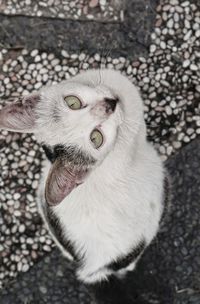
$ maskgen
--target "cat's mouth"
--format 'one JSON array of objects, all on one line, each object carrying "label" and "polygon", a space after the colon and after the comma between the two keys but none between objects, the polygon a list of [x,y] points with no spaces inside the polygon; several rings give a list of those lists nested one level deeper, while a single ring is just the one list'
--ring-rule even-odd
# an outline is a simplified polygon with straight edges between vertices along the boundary
[{"label": "cat's mouth", "polygon": [[50,150],[52,154],[51,157],[52,165],[48,175],[45,188],[45,195],[46,201],[48,205],[53,206],[57,205],[63,201],[65,197],[69,195],[75,188],[83,183],[88,176],[92,168],[96,162],[95,159],[79,149],[73,146],[64,146],[61,145],[54,147]]}]

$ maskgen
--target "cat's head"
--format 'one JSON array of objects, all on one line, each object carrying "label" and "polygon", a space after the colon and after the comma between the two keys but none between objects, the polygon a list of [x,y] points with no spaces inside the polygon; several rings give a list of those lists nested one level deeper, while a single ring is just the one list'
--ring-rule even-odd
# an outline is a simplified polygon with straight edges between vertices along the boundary
[{"label": "cat's head", "polygon": [[115,150],[117,146],[126,149],[133,141],[143,123],[142,112],[142,102],[134,86],[123,76],[117,72],[106,70],[100,71],[96,70],[83,73],[67,81],[41,89],[39,92],[23,98],[3,108],[0,112],[0,128],[16,132],[27,132],[34,133],[37,139],[52,157],[52,166],[49,173],[46,184],[46,200],[51,206],[59,203],[77,186],[84,182],[86,178],[92,170],[100,165],[111,151]]}]

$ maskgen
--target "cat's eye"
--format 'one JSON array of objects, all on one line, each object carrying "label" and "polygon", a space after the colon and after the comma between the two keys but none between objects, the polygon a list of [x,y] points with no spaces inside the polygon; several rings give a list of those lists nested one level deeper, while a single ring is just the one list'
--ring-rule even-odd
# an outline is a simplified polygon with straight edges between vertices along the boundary
[{"label": "cat's eye", "polygon": [[90,136],[90,139],[93,145],[96,149],[100,148],[103,143],[103,136],[101,132],[99,130],[95,129],[96,130],[93,130]]},{"label": "cat's eye", "polygon": [[74,110],[78,110],[81,109],[82,105],[82,104],[79,98],[75,96],[71,96],[73,95],[64,97],[65,102],[66,102],[70,109]]}]

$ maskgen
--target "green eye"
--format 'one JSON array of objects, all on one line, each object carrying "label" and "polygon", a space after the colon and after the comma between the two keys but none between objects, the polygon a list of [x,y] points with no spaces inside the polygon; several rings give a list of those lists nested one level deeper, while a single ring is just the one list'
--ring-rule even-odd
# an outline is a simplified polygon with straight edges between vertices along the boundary
[{"label": "green eye", "polygon": [[64,99],[69,107],[70,109],[75,110],[81,109],[82,105],[80,99],[75,96],[68,96],[64,97]]},{"label": "green eye", "polygon": [[103,136],[101,132],[99,130],[95,129],[91,134],[90,137],[91,141],[96,149],[98,149],[103,143]]}]

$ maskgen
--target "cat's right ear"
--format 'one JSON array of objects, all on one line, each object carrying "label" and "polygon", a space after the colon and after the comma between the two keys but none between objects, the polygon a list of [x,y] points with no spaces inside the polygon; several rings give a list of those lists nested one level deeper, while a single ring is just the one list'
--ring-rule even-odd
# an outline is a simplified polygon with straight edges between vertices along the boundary
[{"label": "cat's right ear", "polygon": [[36,132],[36,107],[38,103],[40,100],[40,95],[41,94],[37,93],[22,98],[13,103],[7,105],[0,110],[0,129],[8,130],[11,131],[15,132],[32,133]]}]

